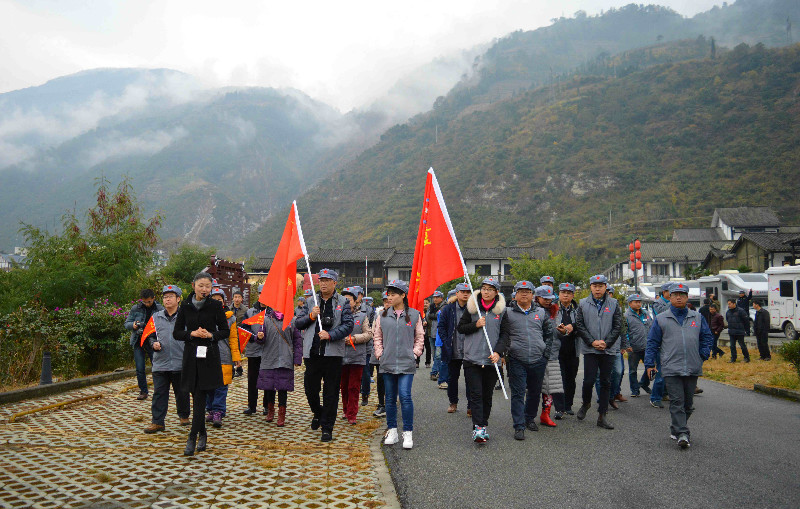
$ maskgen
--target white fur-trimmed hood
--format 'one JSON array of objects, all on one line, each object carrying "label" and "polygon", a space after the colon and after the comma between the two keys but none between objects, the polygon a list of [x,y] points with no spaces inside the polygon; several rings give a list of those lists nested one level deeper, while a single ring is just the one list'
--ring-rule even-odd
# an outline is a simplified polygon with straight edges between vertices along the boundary
[{"label": "white fur-trimmed hood", "polygon": [[[469,300],[467,304],[467,311],[471,314],[477,314],[477,300],[481,298],[480,295],[480,290],[474,290],[473,295]],[[499,315],[506,307],[506,301],[502,293],[498,293],[498,299],[495,305],[490,311],[496,315]]]}]

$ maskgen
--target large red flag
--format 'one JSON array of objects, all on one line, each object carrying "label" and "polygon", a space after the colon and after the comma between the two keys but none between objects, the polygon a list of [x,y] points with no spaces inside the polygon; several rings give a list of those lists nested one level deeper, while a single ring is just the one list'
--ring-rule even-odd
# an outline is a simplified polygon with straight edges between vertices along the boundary
[{"label": "large red flag", "polygon": [[279,245],[276,252],[263,288],[258,301],[283,314],[283,328],[289,327],[294,314],[294,299],[296,291],[296,266],[297,260],[303,257],[306,252],[299,221],[299,216],[294,201]]},{"label": "large red flag", "polygon": [[464,263],[436,177],[432,168],[428,171],[424,199],[414,255],[408,299],[410,306],[423,313],[424,299],[429,296],[442,284],[464,275],[466,271]]},{"label": "large red flag", "polygon": [[[155,334],[156,330],[154,322],[154,318],[151,316],[146,325],[142,333],[140,343],[140,347],[142,347],[147,337],[151,334]],[[157,334],[156,337],[157,340]]]}]

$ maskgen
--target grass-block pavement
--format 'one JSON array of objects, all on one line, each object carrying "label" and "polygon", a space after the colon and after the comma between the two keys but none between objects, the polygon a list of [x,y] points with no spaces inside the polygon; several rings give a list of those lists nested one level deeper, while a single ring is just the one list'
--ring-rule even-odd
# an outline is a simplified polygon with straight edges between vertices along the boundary
[{"label": "grass-block pavement", "polygon": [[[339,411],[332,444],[322,444],[319,431],[309,429],[311,415],[303,391],[303,368],[296,370],[296,390],[289,395],[286,427],[280,428],[266,421],[261,412],[247,417],[241,413],[246,407],[246,376],[233,379],[227,401],[228,415],[221,430],[208,426],[208,450],[186,459],[182,454],[190,427],[180,426],[171,393],[165,431],[150,436],[142,431],[151,421],[151,398],[139,402],[135,378],[77,390],[44,398],[0,406],[0,508],[283,508],[380,508],[385,504],[370,450],[377,429],[386,423],[371,416],[377,400],[373,384],[371,404],[359,411],[358,424],[350,426]],[[103,397],[37,412],[8,422],[13,414],[95,394]]]}]

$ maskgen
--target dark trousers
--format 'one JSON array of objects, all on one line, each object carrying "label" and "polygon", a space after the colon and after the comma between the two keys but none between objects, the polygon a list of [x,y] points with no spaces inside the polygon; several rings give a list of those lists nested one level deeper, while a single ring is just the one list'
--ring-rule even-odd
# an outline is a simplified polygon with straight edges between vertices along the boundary
[{"label": "dark trousers", "polygon": [[429,337],[426,337],[424,342],[425,360],[425,364],[430,366],[432,357],[432,352],[431,345],[432,343]]},{"label": "dark trousers", "polygon": [[678,436],[681,434],[690,434],[687,424],[688,420],[692,413],[694,392],[697,385],[698,376],[664,376],[666,388],[670,396],[671,434]]},{"label": "dark trousers", "polygon": [[598,409],[599,414],[606,414],[607,412],[610,392],[611,378],[614,363],[617,359],[617,355],[597,354],[584,354],[584,378],[582,388],[582,403],[584,407],[589,407],[591,401],[595,380],[597,379],[599,370],[599,383],[600,387],[598,395],[599,400]]},{"label": "dark trousers", "polygon": [[735,335],[730,335],[730,339],[731,361],[736,361],[737,357],[737,351],[736,346],[737,342],[740,345],[743,355],[746,360],[750,360],[749,352],[744,340],[744,335],[737,334]]},{"label": "dark trousers", "polygon": [[508,379],[511,390],[511,410],[514,429],[524,429],[528,422],[532,421],[538,413],[540,396],[547,363],[547,359],[543,357],[530,365],[511,358],[506,358],[506,363],[508,370]]},{"label": "dark trousers", "polygon": [[205,435],[206,431],[205,410],[207,398],[212,391],[202,390],[195,390],[192,394],[192,421],[190,433],[190,437],[197,437],[198,434]]},{"label": "dark trousers", "polygon": [[[640,362],[644,362],[645,350],[628,352],[629,383],[632,396],[633,395],[640,395],[640,382],[638,376],[638,366]],[[646,376],[646,370],[644,370],[645,374]]]},{"label": "dark trousers", "polygon": [[766,332],[756,334],[757,344],[758,349],[759,353],[761,359],[767,359],[771,358],[771,353],[769,349],[768,342],[768,333]]},{"label": "dark trousers", "polygon": [[[306,369],[304,379],[305,393],[310,408],[315,417],[319,418],[322,430],[326,432],[332,432],[336,419],[339,402],[339,396],[342,368],[342,357],[313,356],[305,360]],[[322,404],[320,404],[320,390],[322,390]]]},{"label": "dark trousers", "polygon": [[713,334],[713,339],[712,352],[711,352],[713,356],[722,355],[724,354],[724,351],[719,348],[718,345],[719,338],[719,334]]},{"label": "dark trousers", "polygon": [[152,423],[163,426],[165,423],[165,418],[168,410],[169,392],[171,386],[175,397],[177,413],[179,417],[184,419],[189,417],[190,413],[190,394],[180,390],[181,371],[161,372],[153,372],[152,374],[154,389],[151,408],[152,416]]},{"label": "dark trousers", "polygon": [[[248,402],[248,407],[253,410],[257,409],[258,399],[258,394],[257,383],[261,361],[261,357],[248,357],[248,365],[247,374],[248,384],[247,388]],[[266,394],[265,393],[262,404],[265,409],[267,405]]]},{"label": "dark trousers", "polygon": [[152,351],[142,348],[137,342],[133,348],[133,353],[138,386],[141,394],[149,394],[146,374],[146,359],[149,358],[152,366]]},{"label": "dark trousers", "polygon": [[[288,391],[284,390],[277,391],[278,395],[278,406],[287,406],[288,396]],[[267,403],[274,405],[275,401],[276,391],[272,390],[266,390],[265,393],[265,399]]]},{"label": "dark trousers", "polygon": [[362,396],[368,396],[371,391],[371,387],[372,365],[370,365],[370,361],[371,355],[367,353],[365,368],[362,375],[361,386],[361,392]]},{"label": "dark trousers", "polygon": [[458,393],[458,382],[460,375],[463,361],[460,359],[450,359],[448,367],[448,385],[447,392],[450,404],[457,404],[459,400]]},{"label": "dark trousers", "polygon": [[564,404],[566,410],[571,410],[574,402],[574,398],[576,390],[576,378],[579,370],[580,360],[577,356],[572,356],[565,358],[559,358],[559,362],[561,369],[563,386],[564,388]]},{"label": "dark trousers", "polygon": [[467,389],[467,396],[472,413],[472,422],[474,426],[487,426],[492,407],[492,399],[494,391],[494,387],[498,380],[497,373],[493,365],[488,365],[483,367],[475,365],[464,365],[464,376]]}]

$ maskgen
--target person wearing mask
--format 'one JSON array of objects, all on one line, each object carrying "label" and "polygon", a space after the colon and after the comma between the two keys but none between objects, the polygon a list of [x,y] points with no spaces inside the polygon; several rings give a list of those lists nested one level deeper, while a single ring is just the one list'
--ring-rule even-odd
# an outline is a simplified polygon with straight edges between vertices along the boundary
[{"label": "person wearing mask", "polygon": [[683,449],[690,447],[690,431],[688,427],[688,420],[694,410],[693,401],[698,378],[702,373],[702,363],[709,358],[713,340],[713,336],[704,318],[696,311],[687,309],[689,286],[679,283],[671,287],[670,308],[657,315],[648,334],[645,358],[645,364],[648,374],[652,377],[656,369],[655,363],[656,352],[660,352],[664,379],[670,395],[670,438],[676,440],[679,447]]},{"label": "person wearing mask", "polygon": [[462,316],[457,327],[458,332],[464,335],[464,375],[468,398],[472,412],[471,416],[473,425],[472,440],[477,443],[485,443],[489,437],[487,429],[492,406],[492,400],[495,384],[498,380],[497,371],[494,366],[497,361],[491,361],[495,347],[499,339],[500,327],[506,311],[505,299],[500,292],[500,282],[493,278],[487,278],[482,281],[481,288],[473,293],[467,304],[466,312]]},{"label": "person wearing mask", "polygon": [[[316,304],[307,315],[302,315],[296,318],[296,327],[303,331],[303,355],[306,367],[304,378],[305,394],[313,415],[310,428],[315,431],[321,427],[321,442],[329,442],[333,440],[332,434],[337,415],[345,340],[352,332],[354,324],[348,300],[335,291],[339,276],[337,272],[331,269],[324,268],[318,273],[319,283],[319,291],[315,299]],[[324,393],[320,404],[320,389]]]},{"label": "person wearing mask", "polygon": [[[467,303],[471,295],[470,288],[467,283],[457,283],[455,299],[442,309],[437,326],[438,333],[442,344],[442,363],[448,363],[447,393],[449,401],[448,413],[456,413],[459,400],[458,382],[463,363],[464,347],[465,336],[457,330],[457,326],[466,310]],[[468,416],[472,415],[468,406]]]},{"label": "person wearing mask", "polygon": [[728,332],[730,339],[730,345],[731,357],[728,363],[735,363],[737,360],[737,353],[736,344],[738,343],[741,348],[745,363],[750,362],[749,352],[744,340],[744,337],[748,334],[749,318],[746,311],[742,307],[738,307],[734,299],[728,299],[728,309],[726,313],[726,320],[728,324]]},{"label": "person wearing mask", "polygon": [[[558,304],[559,308],[554,321],[556,325],[556,337],[561,345],[558,358],[561,371],[564,390],[564,414],[575,415],[572,409],[576,388],[576,379],[579,368],[580,360],[577,347],[578,338],[575,329],[575,325],[577,307],[574,301],[575,286],[571,283],[561,283],[559,287]],[[563,418],[563,414],[557,411],[555,417],[558,421]]]},{"label": "person wearing mask", "polygon": [[525,429],[538,432],[538,427],[535,421],[542,389],[542,383],[554,338],[554,327],[547,311],[534,306],[534,284],[523,279],[515,284],[516,300],[513,306],[506,311],[505,319],[501,323],[500,337],[490,360],[495,363],[504,355],[508,370],[508,379],[511,390],[511,410],[515,440],[525,440]]},{"label": "person wearing mask", "polygon": [[397,401],[399,396],[403,419],[402,445],[403,449],[413,449],[413,425],[414,409],[411,390],[416,367],[416,361],[423,353],[425,337],[421,314],[417,310],[410,308],[407,296],[408,284],[401,280],[390,280],[386,287],[388,306],[376,318],[373,338],[375,355],[379,359],[386,392],[386,408],[387,430],[384,437],[384,445],[393,445],[400,441],[397,426]]},{"label": "person wearing mask", "polygon": [[149,394],[148,385],[146,375],[146,359],[149,358],[152,365],[152,352],[142,344],[141,337],[144,328],[153,314],[164,309],[161,305],[155,302],[155,294],[152,289],[143,289],[140,293],[140,301],[131,308],[124,323],[124,327],[131,332],[130,339],[130,343],[133,350],[139,394],[136,399],[139,400],[146,400]]},{"label": "person wearing mask", "polygon": [[230,331],[222,304],[210,298],[212,287],[212,278],[210,274],[202,272],[195,275],[192,285],[193,291],[180,306],[172,338],[185,343],[182,360],[181,389],[192,394],[192,423],[184,452],[184,456],[193,456],[196,451],[205,451],[207,446],[207,437],[205,415],[204,411],[209,394],[217,388],[223,385],[223,379],[219,343],[228,341]]},{"label": "person wearing mask", "polygon": [[640,394],[640,383],[642,383],[647,376],[646,369],[642,376],[642,382],[638,378],[638,367],[639,363],[644,361],[644,356],[647,344],[647,337],[652,324],[652,320],[648,314],[642,309],[642,298],[640,294],[635,293],[627,296],[626,300],[628,307],[623,316],[626,326],[626,334],[631,350],[628,355],[629,379],[630,388],[632,397],[638,397]]},{"label": "person wearing mask", "polygon": [[168,408],[170,386],[172,386],[179,421],[181,425],[190,425],[190,397],[188,393],[181,390],[181,369],[184,344],[175,340],[173,336],[174,328],[182,291],[177,285],[165,285],[162,289],[162,301],[164,309],[155,313],[153,317],[156,332],[145,338],[153,352],[153,368],[152,373],[154,392],[151,406],[152,422],[143,432],[150,434],[165,430],[165,419]]},{"label": "person wearing mask", "polygon": [[590,277],[590,295],[580,301],[576,316],[576,329],[581,340],[580,349],[584,363],[584,377],[582,391],[582,405],[577,414],[578,420],[583,420],[590,406],[595,381],[599,370],[600,384],[597,426],[606,429],[615,428],[606,420],[610,391],[611,375],[613,364],[619,353],[619,336],[621,328],[621,313],[616,300],[607,294],[607,277],[601,274]]}]

